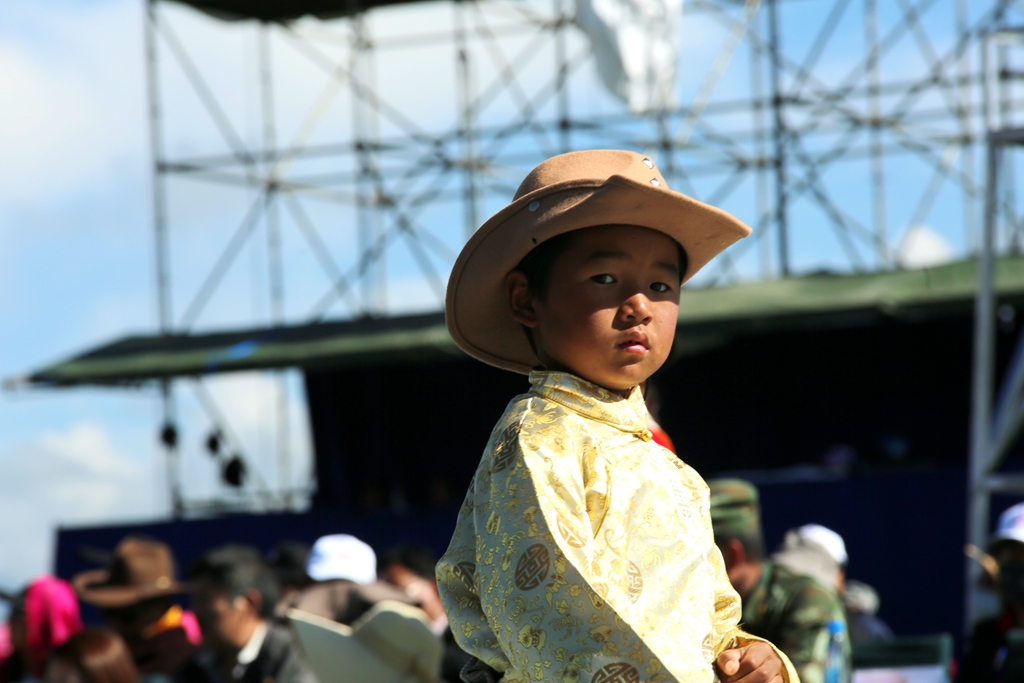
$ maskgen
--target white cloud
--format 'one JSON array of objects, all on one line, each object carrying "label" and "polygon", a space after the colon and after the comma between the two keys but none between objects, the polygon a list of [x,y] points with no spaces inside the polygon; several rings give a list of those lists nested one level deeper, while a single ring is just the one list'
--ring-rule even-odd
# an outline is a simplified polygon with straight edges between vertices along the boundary
[{"label": "white cloud", "polygon": [[[18,17],[44,32],[33,40],[0,39],[0,71],[3,75],[3,86],[0,90],[0,147],[4,152],[0,167],[0,196],[9,201],[31,203],[82,190],[103,175],[102,171],[145,145],[144,110],[144,90],[138,87],[142,81],[141,18],[135,3],[122,2],[105,4],[66,6],[59,12],[47,12],[54,8],[38,7],[39,15]],[[57,54],[46,46],[59,46]]]},{"label": "white cloud", "polygon": [[139,520],[152,517],[162,512],[157,506],[152,473],[143,460],[126,455],[103,425],[87,421],[75,424],[63,431],[46,431],[30,441],[12,445],[0,454],[0,469],[4,473],[0,480],[0,545],[4,550],[0,557],[0,586],[13,587],[50,568],[55,529],[59,524]]},{"label": "white cloud", "polygon": [[914,269],[938,266],[951,262],[954,258],[954,250],[947,240],[929,227],[922,225],[915,225],[908,228],[903,235],[898,246],[896,257],[897,261],[901,267]]}]

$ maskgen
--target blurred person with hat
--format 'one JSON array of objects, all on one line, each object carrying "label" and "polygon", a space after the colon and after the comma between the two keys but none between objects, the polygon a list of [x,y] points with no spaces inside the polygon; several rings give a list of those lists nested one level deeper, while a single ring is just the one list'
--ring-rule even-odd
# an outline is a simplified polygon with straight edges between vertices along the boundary
[{"label": "blurred person with hat", "polygon": [[867,584],[857,581],[847,581],[846,569],[849,559],[844,540],[837,532],[818,524],[808,524],[788,531],[781,547],[771,558],[775,564],[786,567],[795,573],[810,576],[822,584],[834,588],[844,605],[850,644],[871,640],[892,640],[894,636],[889,626],[877,616],[880,601],[876,590]]},{"label": "blurred person with hat", "polygon": [[357,538],[347,534],[336,534],[322,537],[315,542],[309,554],[306,564],[306,572],[313,583],[297,593],[291,601],[289,607],[320,616],[342,624],[350,625],[377,603],[384,600],[390,600],[412,604],[419,604],[419,599],[409,596],[405,591],[378,579],[376,554],[370,546]]},{"label": "blurred person with hat", "polygon": [[[742,600],[742,623],[744,629],[773,643],[789,656],[803,683],[824,683],[828,650],[832,635],[829,630],[829,622],[845,622],[844,610],[833,584],[825,584],[810,576],[795,572],[788,566],[766,559],[758,491],[754,485],[740,479],[717,479],[708,482],[710,490],[710,509],[715,540],[722,553],[729,578]],[[850,661],[849,639],[844,639],[843,655],[846,663]]]},{"label": "blurred person with hat", "polygon": [[7,596],[11,603],[7,626],[9,641],[6,654],[0,662],[0,683],[12,683],[42,679],[47,659],[51,651],[82,630],[79,604],[73,588],[64,580],[52,576],[44,575],[35,579],[18,595]]},{"label": "blurred person with hat", "polygon": [[397,602],[386,600],[378,603],[350,627],[297,609],[288,612],[291,628],[304,655],[321,683],[441,683],[442,642],[431,630],[428,616],[420,608]]},{"label": "blurred person with hat", "polygon": [[458,681],[463,668],[472,658],[456,641],[443,607],[436,578],[436,568],[437,558],[429,548],[416,544],[404,544],[393,547],[378,560],[378,574],[382,579],[404,591],[408,596],[417,602],[430,621],[431,630],[442,638],[444,649],[441,670],[442,678],[451,681]]},{"label": "blurred person with hat", "polygon": [[957,678],[958,683],[990,682],[1002,679],[1003,675],[1002,667],[1007,655],[1007,635],[1010,630],[1024,628],[1024,503],[1018,503],[1003,512],[998,521],[997,528],[990,541],[988,553],[995,561],[997,568],[997,585],[1003,608],[999,615],[977,622],[966,647]]},{"label": "blurred person with hat", "polygon": [[146,677],[153,675],[172,675],[198,652],[202,638],[194,615],[182,609],[175,601],[175,597],[183,593],[185,587],[177,581],[173,555],[168,544],[140,537],[127,537],[116,547],[109,567],[81,572],[71,580],[81,600],[98,608],[104,622],[125,641],[140,675]]},{"label": "blurred person with hat", "polygon": [[204,649],[178,672],[176,678],[179,683],[316,683],[316,679],[297,651],[287,628],[274,622],[273,617],[279,590],[275,576],[257,549],[242,545],[225,545],[208,551],[191,566],[189,576],[189,594],[204,635]]},{"label": "blurred person with hat", "polygon": [[845,567],[848,561],[845,543],[840,535],[832,530],[817,524],[808,524],[786,532],[782,545],[770,559],[777,565],[784,566],[795,574],[809,576],[822,584],[831,588],[841,595],[845,585]]}]

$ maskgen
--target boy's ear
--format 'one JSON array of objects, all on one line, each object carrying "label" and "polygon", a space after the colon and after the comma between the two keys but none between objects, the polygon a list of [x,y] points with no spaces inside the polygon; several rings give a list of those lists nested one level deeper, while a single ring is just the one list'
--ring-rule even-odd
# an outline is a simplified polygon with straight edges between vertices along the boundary
[{"label": "boy's ear", "polygon": [[527,327],[537,327],[538,321],[533,296],[529,289],[526,274],[519,270],[512,270],[506,278],[506,294],[510,313],[516,321]]}]

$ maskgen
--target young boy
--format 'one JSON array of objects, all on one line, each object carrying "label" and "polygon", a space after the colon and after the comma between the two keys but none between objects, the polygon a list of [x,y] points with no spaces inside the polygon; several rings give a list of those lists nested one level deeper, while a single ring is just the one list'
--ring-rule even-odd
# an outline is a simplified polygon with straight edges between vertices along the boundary
[{"label": "young boy", "polygon": [[799,682],[784,654],[738,629],[741,602],[730,584],[712,535],[707,486],[697,473],[652,441],[640,386],[665,362],[673,342],[681,285],[714,256],[751,231],[731,215],[670,190],[650,158],[626,151],[591,151],[560,155],[541,164],[523,181],[512,203],[485,223],[461,252],[448,283],[446,314],[449,332],[462,349],[486,363],[530,375],[530,393],[514,398],[493,431],[459,517],[451,545],[436,570],[444,605],[458,644],[508,681],[556,681],[564,683],[712,682]]}]

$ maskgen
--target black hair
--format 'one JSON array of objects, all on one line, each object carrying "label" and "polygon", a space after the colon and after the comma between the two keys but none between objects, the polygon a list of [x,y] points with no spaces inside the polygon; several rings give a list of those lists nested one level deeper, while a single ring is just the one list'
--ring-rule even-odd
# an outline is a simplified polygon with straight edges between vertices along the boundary
[{"label": "black hair", "polygon": [[285,540],[277,543],[267,557],[268,565],[276,576],[281,587],[287,587],[302,588],[312,583],[305,570],[306,563],[310,550],[309,545],[299,541],[289,541]]},{"label": "black hair", "polygon": [[[521,271],[525,275],[529,292],[539,300],[545,300],[547,293],[553,264],[571,245],[584,228],[563,233],[546,240],[535,247],[519,262],[515,269]],[[673,239],[678,251],[680,282],[685,275],[688,267],[688,257],[683,247]]]},{"label": "black hair", "polygon": [[435,581],[437,558],[433,551],[421,544],[404,544],[393,547],[379,558],[377,566],[378,575],[382,575],[392,564],[401,564],[420,577]]},{"label": "black hair", "polygon": [[765,557],[766,553],[765,548],[765,544],[762,530],[759,528],[754,530],[749,530],[742,533],[732,534],[715,534],[715,541],[717,546],[721,547],[730,540],[738,540],[743,547],[748,561],[755,562],[761,562]]},{"label": "black hair", "polygon": [[275,576],[258,551],[253,547],[237,544],[229,544],[207,551],[190,567],[190,580],[206,580],[223,593],[230,600],[254,590],[261,595],[260,618],[272,618],[279,595],[279,586]]}]

